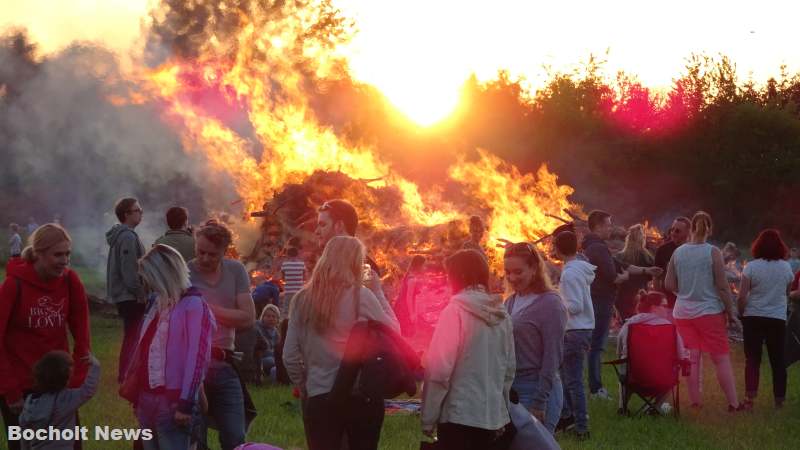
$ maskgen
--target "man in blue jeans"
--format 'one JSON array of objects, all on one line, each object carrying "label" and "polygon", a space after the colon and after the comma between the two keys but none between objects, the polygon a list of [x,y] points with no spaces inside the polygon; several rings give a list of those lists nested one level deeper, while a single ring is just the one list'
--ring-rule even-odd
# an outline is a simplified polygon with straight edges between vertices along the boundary
[{"label": "man in blue jeans", "polygon": [[559,426],[565,429],[574,423],[576,436],[580,439],[585,439],[589,437],[588,417],[586,397],[582,379],[583,375],[584,361],[589,350],[595,322],[594,311],[590,291],[590,286],[595,277],[596,266],[577,258],[577,237],[572,231],[563,231],[555,236],[554,243],[556,257],[564,263],[559,285],[559,290],[569,314],[565,335],[564,352],[561,369],[564,394],[564,401]]},{"label": "man in blue jeans", "polygon": [[[246,389],[232,363],[232,357],[236,330],[252,328],[255,322],[255,307],[250,292],[250,280],[245,268],[239,261],[223,257],[232,243],[232,233],[222,224],[215,221],[209,221],[196,232],[195,247],[196,258],[188,263],[192,285],[198,288],[215,316],[217,327],[212,339],[211,360],[204,383],[209,408],[207,422],[212,422],[219,432],[220,447],[224,450],[230,450],[244,443],[248,425],[245,408],[247,395]],[[205,433],[201,433],[201,439],[205,440]]]},{"label": "man in blue jeans", "polygon": [[653,276],[659,276],[663,271],[657,267],[651,267],[647,268],[625,264],[613,258],[606,241],[610,237],[612,229],[611,215],[605,211],[595,210],[588,215],[588,225],[590,233],[585,236],[582,242],[583,255],[588,262],[596,267],[595,277],[590,287],[595,323],[591,338],[591,343],[588,360],[588,370],[589,386],[592,398],[612,400],[611,396],[603,386],[601,376],[602,355],[605,349],[610,327],[616,295],[616,285],[628,279],[629,274],[647,274]]}]

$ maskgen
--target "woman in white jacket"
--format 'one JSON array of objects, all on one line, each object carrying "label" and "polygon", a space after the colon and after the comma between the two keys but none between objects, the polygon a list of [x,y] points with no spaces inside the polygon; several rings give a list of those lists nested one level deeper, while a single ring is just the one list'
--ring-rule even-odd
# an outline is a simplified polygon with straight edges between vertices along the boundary
[{"label": "woman in white jacket", "polygon": [[507,404],[516,368],[512,324],[501,300],[488,295],[489,269],[485,258],[475,250],[461,250],[447,259],[445,264],[453,293],[450,302],[441,315],[425,358],[425,378],[421,419],[423,432],[430,437],[437,433],[441,449],[484,450],[509,444],[498,441],[510,436],[502,432],[510,422]]}]

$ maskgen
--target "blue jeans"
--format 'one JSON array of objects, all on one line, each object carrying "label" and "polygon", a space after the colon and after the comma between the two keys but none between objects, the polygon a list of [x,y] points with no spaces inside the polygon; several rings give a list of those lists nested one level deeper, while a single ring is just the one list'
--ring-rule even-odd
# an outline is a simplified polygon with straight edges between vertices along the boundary
[{"label": "blue jeans", "polygon": [[588,360],[588,381],[591,394],[595,393],[603,387],[601,373],[602,356],[604,352],[609,332],[611,320],[613,315],[613,298],[606,301],[595,301],[593,298],[593,304],[595,320],[595,327],[592,332],[591,343]]},{"label": "blue jeans", "polygon": [[[545,416],[544,425],[552,434],[560,418],[563,402],[563,390],[560,378],[557,373],[545,407]],[[534,395],[538,389],[539,383],[538,375],[532,375],[518,376],[513,382],[512,387],[517,393],[519,398],[519,402],[528,409],[532,407]]]},{"label": "blue jeans", "polygon": [[565,332],[564,353],[561,370],[561,378],[563,383],[564,401],[561,417],[575,417],[576,431],[581,432],[588,431],[588,416],[586,394],[583,383],[584,362],[590,347],[592,335],[592,330],[574,330]]},{"label": "blue jeans", "polygon": [[236,372],[232,366],[226,362],[217,360],[212,360],[209,366],[205,381],[205,391],[209,405],[208,417],[205,426],[207,430],[209,418],[214,423],[219,432],[220,447],[224,450],[230,450],[244,443],[246,434],[244,398],[240,381]]},{"label": "blue jeans", "polygon": [[139,395],[139,400],[135,412],[141,428],[153,430],[154,437],[151,441],[141,440],[144,450],[182,450],[189,449],[192,425],[186,426],[180,426],[175,423],[174,417],[178,402],[169,400],[164,394],[158,394],[142,391]]}]

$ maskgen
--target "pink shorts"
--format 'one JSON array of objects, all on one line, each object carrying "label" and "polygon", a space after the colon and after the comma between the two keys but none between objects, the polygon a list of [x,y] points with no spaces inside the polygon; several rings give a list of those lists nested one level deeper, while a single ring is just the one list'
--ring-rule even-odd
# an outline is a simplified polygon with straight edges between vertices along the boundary
[{"label": "pink shorts", "polygon": [[683,341],[686,348],[717,355],[729,354],[729,347],[726,318],[724,313],[713,314],[705,315],[691,319],[675,319],[678,331]]}]

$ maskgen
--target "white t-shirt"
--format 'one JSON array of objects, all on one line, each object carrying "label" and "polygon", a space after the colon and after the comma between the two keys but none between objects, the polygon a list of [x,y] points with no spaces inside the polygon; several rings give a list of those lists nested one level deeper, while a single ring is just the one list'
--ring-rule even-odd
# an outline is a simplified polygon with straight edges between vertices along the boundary
[{"label": "white t-shirt", "polygon": [[793,279],[793,274],[789,263],[783,260],[768,261],[763,259],[756,259],[745,266],[743,273],[750,281],[751,289],[747,299],[744,316],[755,316],[787,320],[787,286]]}]

